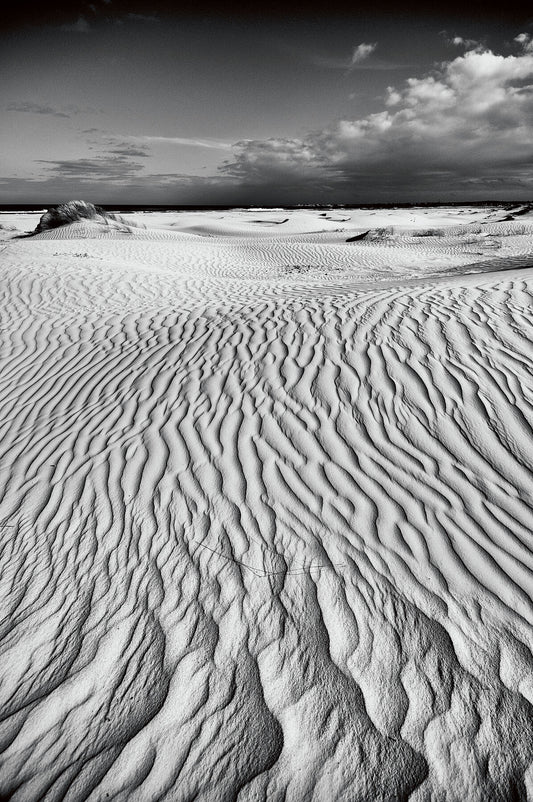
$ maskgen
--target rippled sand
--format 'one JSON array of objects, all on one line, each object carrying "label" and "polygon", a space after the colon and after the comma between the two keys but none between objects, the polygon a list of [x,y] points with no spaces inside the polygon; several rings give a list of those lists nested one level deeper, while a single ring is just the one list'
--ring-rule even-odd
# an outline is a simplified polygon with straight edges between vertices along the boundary
[{"label": "rippled sand", "polygon": [[[0,465],[0,793],[3,799],[80,801],[355,802],[503,802],[533,798],[533,217],[526,214],[509,221],[499,209],[384,211],[374,227],[369,212],[244,212],[130,216],[147,227],[123,232],[81,222],[22,240],[4,229],[0,249],[1,282]],[[345,241],[370,228],[369,239]]]}]

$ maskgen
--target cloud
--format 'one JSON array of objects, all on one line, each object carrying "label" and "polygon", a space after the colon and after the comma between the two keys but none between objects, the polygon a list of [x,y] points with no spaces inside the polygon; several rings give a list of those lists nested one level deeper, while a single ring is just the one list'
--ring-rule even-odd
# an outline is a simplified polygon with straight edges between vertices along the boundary
[{"label": "cloud", "polygon": [[409,78],[399,87],[389,87],[381,111],[353,120],[341,120],[322,130],[297,138],[240,141],[235,147],[235,158],[222,166],[222,172],[245,185],[284,188],[286,195],[296,196],[297,191],[336,195],[340,203],[361,196],[381,197],[426,191],[436,193],[466,186],[464,182],[490,183],[499,178],[508,186],[533,179],[533,50],[529,36],[517,38],[518,54],[503,56],[488,50],[473,49],[442,65],[431,74]]},{"label": "cloud", "polygon": [[[354,70],[393,70],[409,68],[410,64],[402,64],[382,59],[368,59],[376,50],[378,43],[361,43],[353,47],[352,56],[343,56],[327,54],[294,48],[290,50],[291,55],[302,61],[321,68],[345,71],[347,74]],[[285,50],[280,43],[279,46]]]},{"label": "cloud", "polygon": [[361,43],[354,48],[351,60],[351,67],[367,59],[376,49],[378,43]]},{"label": "cloud", "polygon": [[515,37],[514,41],[523,46],[522,47],[524,52],[529,53],[533,52],[533,37],[528,33],[521,33]]},{"label": "cloud", "polygon": [[108,145],[110,146],[109,153],[111,157],[116,155],[126,158],[134,158],[138,157],[145,158],[149,158],[148,146],[141,143],[133,143],[130,141],[123,141],[108,137]]},{"label": "cloud", "polygon": [[470,50],[475,49],[482,49],[481,43],[476,40],[468,38],[464,38],[460,36],[455,36],[448,40],[449,43],[457,47],[464,47]]},{"label": "cloud", "polygon": [[53,107],[29,101],[25,101],[21,102],[10,102],[6,108],[8,111],[30,113],[66,118],[70,118],[70,115]]},{"label": "cloud", "polygon": [[84,17],[80,15],[75,23],[69,24],[65,24],[60,26],[60,30],[78,33],[87,33],[91,31],[91,27],[87,21]]},{"label": "cloud", "polygon": [[[40,187],[71,188],[65,193],[71,196],[78,185],[92,191],[142,192],[142,197],[174,198],[178,202],[263,203],[352,203],[499,197],[517,199],[533,194],[533,48],[529,34],[517,35],[512,54],[502,55],[490,49],[475,47],[441,64],[430,73],[416,75],[388,88],[377,111],[369,115],[332,122],[328,127],[299,136],[240,140],[233,145],[210,139],[157,136],[108,136],[105,145],[107,152],[98,158],[40,162]],[[215,176],[203,178],[191,175],[148,175],[146,157],[157,143],[215,149],[228,156]]]},{"label": "cloud", "polygon": [[38,160],[37,163],[47,165],[47,173],[42,180],[49,180],[57,178],[74,180],[81,183],[97,181],[101,181],[111,184],[125,184],[143,168],[142,164],[132,161],[129,156],[121,155],[110,155],[92,159],[86,158],[71,160]]},{"label": "cloud", "polygon": [[149,143],[157,143],[184,146],[195,147],[219,150],[231,150],[231,143],[226,143],[214,140],[178,137],[154,136],[144,136],[140,137],[130,137],[132,139]]},{"label": "cloud", "polygon": [[139,157],[146,158],[150,155],[146,152],[148,151],[138,148],[132,147],[122,147],[118,148],[112,148],[111,153],[115,154],[129,158],[134,157]]},{"label": "cloud", "polygon": [[107,181],[103,180],[99,171],[102,165],[94,165],[94,169],[85,173],[83,180],[79,180],[75,174],[81,165],[73,167],[73,163],[67,162],[63,163],[57,162],[58,172],[51,171],[48,175],[31,178],[23,178],[13,177],[0,181],[0,201],[12,203],[17,199],[21,202],[49,203],[50,199],[65,200],[82,195],[84,199],[94,203],[117,203],[174,204],[178,203],[203,204],[238,204],[243,203],[239,188],[224,176],[206,177],[167,173],[159,173],[114,177]]}]

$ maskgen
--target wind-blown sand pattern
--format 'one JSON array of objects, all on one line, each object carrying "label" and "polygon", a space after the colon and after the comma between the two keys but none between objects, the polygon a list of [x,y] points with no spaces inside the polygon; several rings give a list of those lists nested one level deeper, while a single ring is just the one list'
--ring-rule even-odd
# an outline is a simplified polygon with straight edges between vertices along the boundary
[{"label": "wind-blown sand pattern", "polygon": [[[533,346],[533,219],[527,213],[508,221],[503,210],[423,210],[428,228],[445,227],[430,237],[410,210],[391,212],[373,228],[366,213],[320,212],[259,211],[196,215],[142,216],[147,230],[118,231],[82,221],[25,239],[4,238],[0,249],[2,288],[0,403],[1,686],[0,793],[5,800],[213,801],[473,802],[525,800],[533,796]],[[369,229],[374,237],[347,243],[347,238]]]}]

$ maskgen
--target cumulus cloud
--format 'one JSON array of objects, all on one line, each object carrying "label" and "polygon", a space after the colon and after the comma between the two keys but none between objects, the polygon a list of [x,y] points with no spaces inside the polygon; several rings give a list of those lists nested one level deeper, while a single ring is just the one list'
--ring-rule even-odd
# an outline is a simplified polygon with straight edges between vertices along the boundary
[{"label": "cumulus cloud", "polygon": [[520,33],[515,37],[514,41],[521,45],[523,48],[524,52],[529,52],[527,53],[533,52],[533,37],[528,33]]},{"label": "cumulus cloud", "polygon": [[327,128],[300,138],[241,141],[235,145],[235,159],[223,165],[223,172],[246,184],[258,186],[285,186],[288,195],[296,188],[318,190],[329,186],[343,202],[357,192],[391,194],[401,192],[458,188],[473,180],[479,184],[501,179],[511,187],[513,183],[533,180],[533,50],[529,36],[517,37],[519,53],[503,56],[488,50],[473,49],[444,64],[431,74],[407,79],[400,87],[389,87],[382,110],[359,119],[339,121]]},{"label": "cumulus cloud", "polygon": [[355,47],[352,54],[351,63],[352,66],[358,64],[363,61],[367,59],[376,49],[378,43],[361,43]]},{"label": "cumulus cloud", "polygon": [[47,105],[44,105],[29,101],[24,101],[22,102],[12,102],[7,105],[7,111],[30,113],[54,116],[56,117],[67,118],[71,115]]},{"label": "cumulus cloud", "polygon": [[452,45],[459,47],[463,47],[469,49],[469,50],[482,48],[481,43],[476,40],[459,36],[455,36],[448,40]]}]

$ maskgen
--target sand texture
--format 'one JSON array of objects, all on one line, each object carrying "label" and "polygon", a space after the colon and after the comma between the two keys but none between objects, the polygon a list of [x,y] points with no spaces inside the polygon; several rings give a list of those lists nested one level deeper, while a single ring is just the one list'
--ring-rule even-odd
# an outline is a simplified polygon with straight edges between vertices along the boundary
[{"label": "sand texture", "polygon": [[0,797],[18,802],[163,802],[504,802],[533,798],[533,215],[468,209],[266,211],[130,215],[145,228],[80,221],[20,240],[13,234],[34,228],[37,216],[0,215],[1,343],[0,404]]}]

